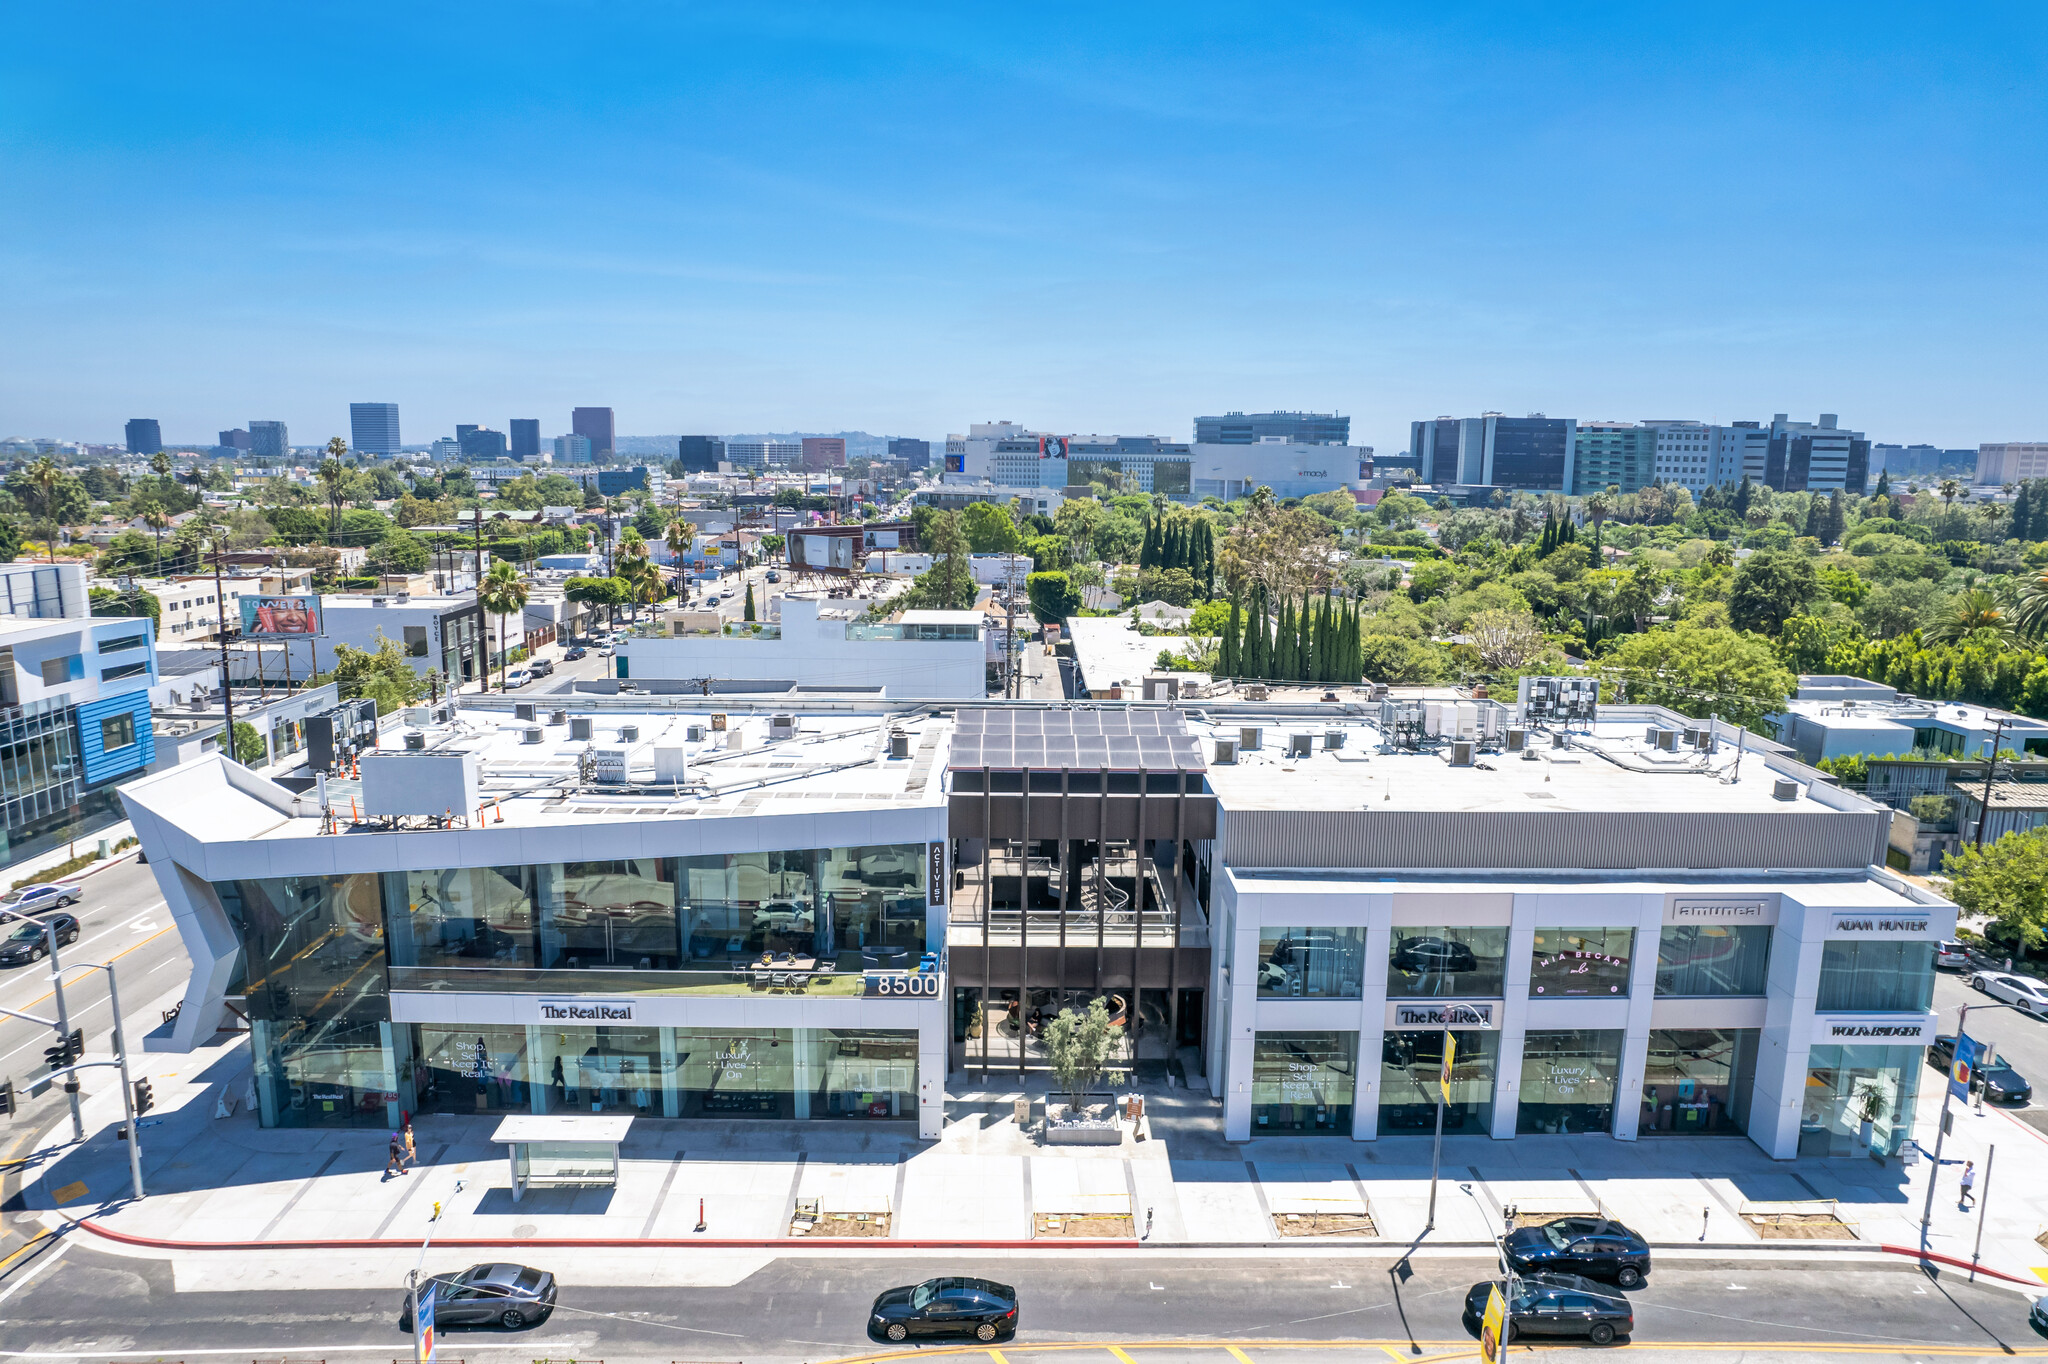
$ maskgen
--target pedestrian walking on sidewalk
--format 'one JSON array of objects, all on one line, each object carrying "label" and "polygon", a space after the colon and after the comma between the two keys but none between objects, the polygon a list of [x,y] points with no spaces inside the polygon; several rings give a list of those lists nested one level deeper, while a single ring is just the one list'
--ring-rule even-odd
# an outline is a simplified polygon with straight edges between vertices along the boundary
[{"label": "pedestrian walking on sidewalk", "polygon": [[1974,1198],[1974,1186],[1976,1178],[1973,1161],[1966,1161],[1960,1180],[1959,1210],[1968,1210]]},{"label": "pedestrian walking on sidewalk", "polygon": [[385,1174],[387,1178],[394,1173],[403,1176],[409,1173],[405,1167],[405,1145],[399,1133],[393,1132],[390,1140]]},{"label": "pedestrian walking on sidewalk", "polygon": [[404,1162],[407,1168],[417,1163],[416,1141],[409,1113],[404,1118],[401,1130],[404,1147]]}]

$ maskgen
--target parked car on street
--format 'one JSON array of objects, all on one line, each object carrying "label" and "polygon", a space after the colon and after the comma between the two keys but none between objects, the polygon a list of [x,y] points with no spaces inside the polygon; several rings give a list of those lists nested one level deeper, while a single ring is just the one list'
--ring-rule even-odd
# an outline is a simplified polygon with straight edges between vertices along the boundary
[{"label": "parked car on street", "polygon": [[[455,1275],[437,1276],[420,1284],[421,1296],[432,1295],[434,1327],[458,1325],[496,1325],[517,1330],[547,1318],[556,1303],[557,1283],[553,1273],[515,1264],[478,1264]],[[408,1292],[401,1303],[400,1327],[407,1332],[413,1329],[412,1297]]]},{"label": "parked car on street", "polygon": [[555,670],[555,664],[549,659],[536,659],[527,664],[530,675],[534,677],[543,677],[551,675]]},{"label": "parked car on street", "polygon": [[2048,1017],[2048,984],[2026,977],[2000,972],[1981,971],[1970,976],[1968,982],[1971,986],[2000,1000],[2016,1005],[2029,1012]]},{"label": "parked car on street", "polygon": [[1629,1290],[1640,1286],[1650,1269],[1650,1250],[1645,1240],[1618,1222],[1596,1217],[1565,1217],[1509,1233],[1502,1244],[1510,1266],[1518,1272],[1563,1272],[1610,1280]]},{"label": "parked car on street", "polygon": [[1968,951],[1960,941],[1942,941],[1938,946],[1934,963],[1938,968],[1967,969],[1972,965],[1971,957]]},{"label": "parked car on street", "polygon": [[588,651],[584,646],[576,645],[566,650],[563,656],[565,662],[579,661],[588,656]]},{"label": "parked car on street", "polygon": [[504,686],[508,689],[515,689],[525,686],[531,679],[527,671],[523,668],[513,668],[506,673],[504,679]]},{"label": "parked car on street", "polygon": [[23,887],[0,897],[0,908],[17,913],[38,914],[54,909],[78,904],[82,893],[77,886],[47,883]]},{"label": "parked car on street", "polygon": [[781,582],[781,576],[778,571],[771,570],[766,573],[765,578],[767,582]]},{"label": "parked car on street", "polygon": [[931,1279],[917,1285],[892,1288],[876,1296],[867,1329],[871,1338],[899,1342],[909,1338],[969,1337],[987,1343],[1014,1337],[1020,1312],[1015,1289],[986,1279],[953,1277]]},{"label": "parked car on street", "polygon": [[[1510,1279],[1500,1285],[1507,1311],[1503,1329],[1503,1341],[1534,1337],[1584,1337],[1592,1344],[1605,1345],[1630,1334],[1633,1327],[1632,1307],[1626,1299],[1605,1286],[1573,1274],[1539,1274]],[[1494,1281],[1475,1284],[1468,1292],[1465,1309],[1468,1325],[1476,1328],[1483,1316]]]},{"label": "parked car on street", "polygon": [[26,965],[43,958],[48,953],[46,923],[55,928],[58,944],[62,946],[77,941],[81,931],[79,919],[68,913],[59,913],[45,921],[13,924],[0,939],[0,968]]},{"label": "parked car on street", "polygon": [[[1993,1102],[2024,1103],[2031,1098],[2031,1084],[2002,1058],[1995,1056],[1989,1064],[1975,1067],[1972,1077],[1972,1089],[1982,1089],[1985,1100]],[[1955,1039],[1953,1035],[1937,1035],[1928,1047],[1927,1060],[1931,1066],[1946,1073],[1952,1065],[1955,1052]]]}]

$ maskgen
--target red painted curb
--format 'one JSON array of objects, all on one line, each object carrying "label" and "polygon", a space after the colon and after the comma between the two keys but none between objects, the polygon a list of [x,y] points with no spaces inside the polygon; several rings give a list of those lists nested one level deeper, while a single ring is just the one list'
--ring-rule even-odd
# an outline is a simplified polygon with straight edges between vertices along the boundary
[{"label": "red painted curb", "polygon": [[[1045,1240],[919,1240],[915,1239],[800,1237],[755,1239],[667,1238],[505,1238],[436,1238],[434,1245],[456,1248],[494,1248],[510,1246],[539,1246],[573,1248],[664,1248],[705,1247],[727,1249],[782,1249],[817,1245],[854,1250],[885,1248],[943,1249],[1054,1249],[1095,1248],[1136,1249],[1144,1243],[1127,1239],[1050,1238]],[[146,1237],[109,1229],[90,1219],[81,1219],[74,1224],[109,1240],[148,1248],[194,1251],[237,1251],[291,1249],[410,1249],[418,1246],[418,1240],[383,1238],[351,1239],[195,1242]]]},{"label": "red painted curb", "polygon": [[1974,1270],[1977,1274],[1996,1278],[2038,1289],[2048,1288],[2048,1285],[2037,1279],[2032,1280],[2013,1275],[1954,1257],[1917,1248],[1880,1244],[1877,1248],[1884,1252],[1922,1260],[1926,1260],[1965,1270]]}]

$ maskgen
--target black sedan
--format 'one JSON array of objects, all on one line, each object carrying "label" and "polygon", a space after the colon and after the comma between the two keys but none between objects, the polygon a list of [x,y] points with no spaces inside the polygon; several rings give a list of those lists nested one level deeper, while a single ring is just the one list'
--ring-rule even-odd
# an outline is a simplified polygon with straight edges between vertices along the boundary
[{"label": "black sedan", "polygon": [[1516,1271],[1586,1275],[1612,1280],[1626,1290],[1639,1287],[1650,1269],[1650,1250],[1645,1240],[1618,1222],[1594,1217],[1568,1217],[1514,1231],[1505,1238],[1504,1247],[1510,1267]]},{"label": "black sedan", "polygon": [[[479,1264],[454,1275],[437,1276],[421,1284],[421,1296],[432,1295],[435,1328],[459,1325],[499,1325],[508,1329],[519,1329],[548,1317],[556,1303],[557,1283],[553,1274],[517,1264]],[[401,1307],[400,1327],[408,1332],[413,1328],[412,1299],[408,1292]]]},{"label": "black sedan", "polygon": [[[1995,1057],[1989,1064],[1976,1067],[1972,1077],[1972,1088],[1981,1088],[1986,1099],[1995,1102],[2024,1103],[2031,1098],[2031,1083],[2002,1058]],[[1955,1049],[1955,1038],[1951,1035],[1937,1035],[1928,1047],[1927,1058],[1930,1065],[1946,1073],[1952,1066]]]},{"label": "black sedan", "polygon": [[567,662],[579,661],[586,657],[588,652],[584,646],[578,645],[565,650],[563,657]]},{"label": "black sedan", "polygon": [[876,1297],[868,1326],[869,1337],[897,1342],[912,1338],[969,1337],[986,1343],[1013,1338],[1018,1322],[1018,1301],[1014,1288],[977,1277],[934,1278],[918,1285],[891,1288]]},{"label": "black sedan", "polygon": [[81,932],[79,919],[68,913],[58,913],[36,923],[17,925],[0,943],[0,966],[9,967],[25,965],[43,958],[48,951],[45,924],[54,927],[59,946],[76,942]]},{"label": "black sedan", "polygon": [[1476,955],[1468,945],[1432,936],[1401,939],[1393,954],[1393,965],[1403,972],[1424,974],[1469,972],[1477,969]]},{"label": "black sedan", "polygon": [[[1605,1345],[1632,1332],[1633,1320],[1631,1304],[1604,1286],[1572,1274],[1543,1274],[1512,1278],[1500,1285],[1506,1305],[1503,1341],[1533,1337],[1585,1337],[1592,1344]],[[1468,1292],[1465,1307],[1467,1326],[1476,1331],[1482,1321],[1494,1281],[1475,1284]]]}]

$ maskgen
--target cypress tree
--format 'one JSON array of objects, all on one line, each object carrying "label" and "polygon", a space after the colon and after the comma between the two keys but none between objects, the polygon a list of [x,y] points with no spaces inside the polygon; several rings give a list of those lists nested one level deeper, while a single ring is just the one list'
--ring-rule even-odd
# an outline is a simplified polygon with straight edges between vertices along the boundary
[{"label": "cypress tree", "polygon": [[1882,498],[1889,496],[1890,488],[1888,470],[1881,470],[1875,490],[1875,496]]},{"label": "cypress tree", "polygon": [[1238,597],[1233,593],[1229,618],[1220,644],[1218,674],[1224,677],[1236,677],[1241,629],[1241,612]]},{"label": "cypress tree", "polygon": [[1146,517],[1144,530],[1139,557],[1139,566],[1141,570],[1156,568],[1158,559],[1157,523],[1154,518]]},{"label": "cypress tree", "polygon": [[1266,677],[1268,660],[1265,619],[1266,596],[1263,584],[1254,588],[1246,621],[1246,634],[1240,675],[1255,679]]},{"label": "cypress tree", "polygon": [[1837,489],[1831,492],[1827,501],[1823,540],[1826,545],[1839,543],[1846,531],[1847,504],[1843,490]]},{"label": "cypress tree", "polygon": [[1313,602],[1311,613],[1313,626],[1308,657],[1307,678],[1312,681],[1319,682],[1327,681],[1327,651],[1328,639],[1327,616],[1324,608],[1327,601],[1326,597],[1323,602]]},{"label": "cypress tree", "polygon": [[1546,508],[1546,515],[1543,530],[1539,541],[1538,558],[1546,557],[1558,547],[1557,529],[1554,509]]},{"label": "cypress tree", "polygon": [[1277,616],[1274,657],[1270,676],[1276,679],[1285,679],[1292,676],[1294,631],[1291,599],[1282,598]]},{"label": "cypress tree", "polygon": [[2011,511],[2010,538],[2023,542],[2037,538],[2032,532],[2032,482],[2022,482],[2019,487]]},{"label": "cypress tree", "polygon": [[1735,494],[1733,510],[1738,517],[1745,516],[1753,500],[1754,492],[1750,476],[1745,472]]},{"label": "cypress tree", "polygon": [[1304,597],[1299,619],[1300,638],[1296,658],[1296,675],[1298,680],[1309,681],[1316,680],[1312,667],[1314,639],[1312,626],[1314,617],[1313,598]]}]

